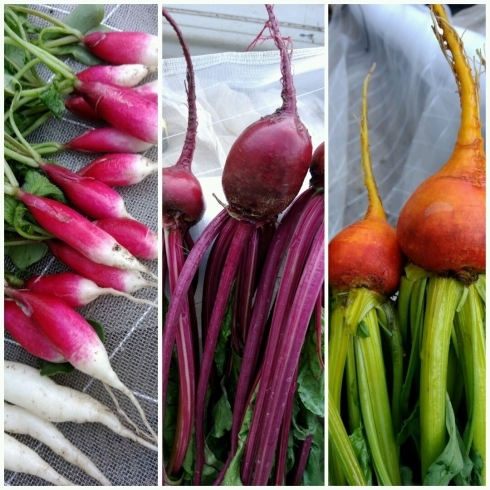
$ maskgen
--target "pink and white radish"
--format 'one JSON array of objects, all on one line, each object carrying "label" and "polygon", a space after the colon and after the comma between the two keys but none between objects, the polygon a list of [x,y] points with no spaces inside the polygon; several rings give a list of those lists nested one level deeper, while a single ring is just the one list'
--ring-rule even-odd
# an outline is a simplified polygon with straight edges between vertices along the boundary
[{"label": "pink and white radish", "polygon": [[153,143],[149,143],[113,127],[104,127],[90,130],[64,144],[55,144],[56,151],[66,150],[67,149],[93,153],[140,153],[146,151],[155,145]]},{"label": "pink and white radish", "polygon": [[40,293],[52,295],[62,300],[69,306],[76,308],[84,306],[90,303],[99,297],[105,295],[119,296],[124,297],[136,303],[145,304],[156,307],[157,305],[148,300],[138,298],[134,297],[129,294],[110,288],[101,288],[94,282],[77,274],[68,272],[45,275],[36,275],[27,280],[25,284],[26,289]]},{"label": "pink and white radish", "polygon": [[144,78],[157,71],[157,66],[148,66],[141,64],[124,64],[116,66],[110,65],[100,65],[92,66],[76,74],[77,79],[83,82],[100,82],[106,84],[111,84],[126,87],[136,87]]},{"label": "pink and white radish", "polygon": [[134,219],[122,218],[107,218],[94,221],[96,225],[105,231],[114,238],[134,256],[141,259],[154,260],[158,258],[158,252],[159,246],[158,239],[158,235],[142,223]]},{"label": "pink and white radish", "polygon": [[37,325],[24,313],[19,305],[13,299],[4,298],[4,328],[23,348],[31,354],[39,358],[50,362],[57,363],[67,362],[64,357],[46,338],[42,333]]},{"label": "pink and white radish", "polygon": [[158,66],[158,46],[160,42],[159,37],[142,32],[94,32],[84,36],[81,40],[88,50],[100,58],[110,63],[118,65],[123,64],[139,63],[150,66]]},{"label": "pink and white radish", "polygon": [[71,112],[75,115],[81,117],[94,120],[100,120],[102,119],[92,107],[84,100],[82,96],[76,96],[65,100],[65,107]]},{"label": "pink and white radish", "polygon": [[72,464],[80,468],[102,485],[107,486],[112,486],[111,482],[107,479],[95,465],[86,455],[70,442],[54,424],[21,407],[4,402],[4,431],[14,434],[28,435],[46,445],[54,452]]},{"label": "pink and white radish", "polygon": [[121,195],[106,184],[91,177],[82,176],[66,168],[59,165],[44,162],[40,162],[39,166],[43,170],[50,180],[61,188],[66,196],[72,204],[89,217],[94,219],[113,218],[132,218],[126,207],[125,203]]},{"label": "pink and white radish", "polygon": [[158,102],[158,81],[152,81],[145,83],[133,88],[133,90],[143,97],[157,104]]},{"label": "pink and white radish", "polygon": [[46,420],[56,423],[64,422],[85,423],[101,423],[117,434],[138,443],[151,450],[158,451],[157,447],[137,435],[122,425],[118,418],[109,408],[93,398],[89,395],[65,386],[59,385],[47,376],[41,376],[39,370],[21,363],[13,361],[4,361],[4,400],[24,408]]},{"label": "pink and white radish", "polygon": [[[24,311],[37,325],[48,341],[77,369],[88,375],[100,380],[111,394],[109,387],[118,389],[128,397],[137,409],[145,425],[156,442],[157,437],[147,420],[142,408],[134,395],[120,380],[112,368],[105,348],[92,326],[76,311],[58,298],[50,295],[25,290],[21,290],[5,287],[5,294],[16,301],[22,306]],[[119,412],[130,421],[126,414],[118,407]]]},{"label": "pink and white radish", "polygon": [[131,153],[115,153],[101,156],[77,171],[78,175],[94,178],[110,186],[127,186],[139,183],[148,176],[158,171],[159,167],[158,162],[153,161],[139,154]]},{"label": "pink and white radish", "polygon": [[75,486],[75,484],[68,480],[57,472],[32,449],[8,434],[4,433],[4,442],[3,446],[4,458],[4,469],[15,472],[28,474],[36,476],[58,486]]},{"label": "pink and white radish", "polygon": [[93,281],[100,287],[105,288],[111,288],[126,293],[130,294],[146,287],[157,287],[158,283],[149,281],[142,276],[139,271],[133,270],[123,270],[118,268],[95,263],[73,248],[60,240],[49,240],[46,243],[50,252],[61,262],[82,276]]},{"label": "pink and white radish", "polygon": [[158,123],[159,119],[158,112],[158,105],[151,102],[128,88],[105,84],[98,82],[77,82],[75,85],[76,89],[103,119],[116,128],[139,139],[148,143],[156,144],[159,139]]},{"label": "pink and white radish", "polygon": [[149,269],[142,264],[113,238],[90,221],[68,206],[52,199],[40,197],[26,192],[19,188],[5,185],[5,191],[25,204],[37,222],[50,233],[70,245],[91,260],[95,262],[123,269],[132,269],[147,273],[153,277],[157,277]]}]

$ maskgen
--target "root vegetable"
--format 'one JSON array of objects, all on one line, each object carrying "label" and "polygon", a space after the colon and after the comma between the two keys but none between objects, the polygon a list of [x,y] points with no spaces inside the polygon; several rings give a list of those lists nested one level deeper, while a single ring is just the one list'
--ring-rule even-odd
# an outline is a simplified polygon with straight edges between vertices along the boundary
[{"label": "root vegetable", "polygon": [[[112,368],[105,348],[94,329],[80,314],[56,297],[31,291],[19,290],[7,287],[4,293],[19,302],[28,316],[38,325],[40,330],[52,345],[77,369],[103,382],[107,386],[118,389],[128,397],[137,409],[145,425],[156,442],[157,437],[147,420],[142,408],[134,395],[120,380]],[[122,415],[129,419],[123,411],[119,410]]]},{"label": "root vegetable", "polygon": [[135,292],[145,287],[156,287],[158,283],[149,281],[142,276],[137,270],[125,270],[97,263],[92,261],[73,248],[59,240],[49,240],[47,244],[50,251],[56,258],[82,276],[91,280],[99,286],[105,288],[112,288],[116,290],[130,294]]},{"label": "root vegetable", "polygon": [[117,153],[103,155],[77,171],[79,175],[91,177],[100,181],[111,187],[120,186],[127,186],[139,183],[148,176],[158,171],[159,167],[157,162],[151,160],[141,155],[132,153]]},{"label": "root vegetable", "polygon": [[110,295],[124,297],[129,300],[136,303],[157,306],[148,300],[133,297],[129,294],[110,288],[101,288],[91,280],[70,272],[61,273],[46,275],[36,275],[30,278],[25,284],[26,289],[33,291],[56,296],[71,307],[76,308],[87,305],[99,297],[105,295]]},{"label": "root vegetable", "polygon": [[128,88],[123,87],[119,87],[98,82],[77,82],[76,89],[100,116],[114,127],[145,142],[155,144],[159,141],[158,125],[158,106]]},{"label": "root vegetable", "polygon": [[4,361],[4,400],[30,411],[50,422],[101,423],[117,434],[136,442],[151,450],[157,451],[157,447],[125,428],[111,410],[90,396],[67,387],[56,384],[51,378],[40,375],[38,369],[13,361]]},{"label": "root vegetable", "polygon": [[159,37],[141,32],[95,32],[90,34],[83,36],[82,42],[91,52],[100,58],[113,64],[129,64],[136,63],[151,66],[158,66],[158,51]]},{"label": "root vegetable", "polygon": [[113,486],[110,482],[100,471],[90,459],[75,446],[51,423],[23,408],[15,405],[4,403],[4,431],[15,434],[25,434],[30,436],[46,445],[57,454],[72,464],[80,468],[102,485],[107,486]]},{"label": "root vegetable", "polygon": [[154,260],[158,258],[158,235],[143,224],[134,219],[122,218],[107,218],[94,221],[96,225],[105,231],[137,258],[148,260]]},{"label": "root vegetable", "polygon": [[[447,441],[446,416],[448,409],[447,387],[452,381],[448,376],[449,354],[453,336],[458,352],[465,352],[459,359],[465,381],[465,398],[469,415],[464,440],[467,450],[474,446],[484,461],[482,478],[485,483],[486,453],[485,422],[486,405],[484,344],[478,312],[485,308],[478,295],[469,293],[486,270],[486,162],[479,110],[479,88],[473,74],[461,39],[450,23],[442,5],[430,5],[434,25],[433,29],[442,51],[454,74],[461,104],[461,120],[456,142],[449,160],[433,175],[419,185],[402,208],[397,225],[397,237],[403,251],[411,262],[410,267],[418,269],[417,275],[426,279],[426,300],[424,309],[418,309],[422,324],[411,326],[410,330],[417,329],[421,344],[414,340],[413,364],[417,366],[420,355],[420,408],[421,468],[423,481],[432,472],[431,468],[445,449]],[[400,291],[400,297],[404,305],[416,300],[415,279],[408,278],[408,267],[407,276]],[[466,322],[460,323],[458,311],[473,311],[475,321],[470,328]],[[465,336],[472,338],[472,348],[468,349]],[[409,393],[411,380],[407,380],[405,391]]]},{"label": "root vegetable", "polygon": [[71,482],[57,472],[34,451],[10,435],[4,433],[4,469],[20,473],[24,473],[37,476],[57,486],[76,486]]},{"label": "root vegetable", "polygon": [[10,334],[26,351],[39,358],[50,362],[57,363],[67,362],[62,354],[47,340],[38,327],[22,310],[14,300],[5,298],[4,301],[4,327]]}]

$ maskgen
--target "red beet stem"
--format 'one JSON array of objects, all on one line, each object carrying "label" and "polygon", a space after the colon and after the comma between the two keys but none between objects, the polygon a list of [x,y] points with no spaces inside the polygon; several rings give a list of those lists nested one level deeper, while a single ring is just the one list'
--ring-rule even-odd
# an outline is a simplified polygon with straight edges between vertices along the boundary
[{"label": "red beet stem", "polygon": [[296,113],[296,94],[291,71],[291,56],[288,52],[283,39],[280,34],[279,27],[273,11],[273,6],[269,4],[266,4],[266,8],[269,16],[269,27],[276,46],[279,50],[281,58],[281,70],[283,87],[281,95],[283,102],[282,110],[292,113]]},{"label": "red beet stem", "polygon": [[172,26],[177,35],[183,51],[187,66],[186,78],[187,80],[187,85],[186,89],[188,102],[188,124],[184,146],[176,167],[190,171],[195,148],[197,131],[197,112],[194,73],[192,61],[190,53],[181,31],[179,27],[171,16],[162,8],[162,14]]}]

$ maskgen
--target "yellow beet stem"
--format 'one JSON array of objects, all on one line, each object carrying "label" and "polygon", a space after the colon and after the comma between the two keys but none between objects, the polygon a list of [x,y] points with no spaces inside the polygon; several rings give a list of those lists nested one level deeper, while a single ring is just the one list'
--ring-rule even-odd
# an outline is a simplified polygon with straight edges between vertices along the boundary
[{"label": "yellow beet stem", "polygon": [[462,291],[463,286],[454,278],[433,277],[429,279],[427,293],[427,309],[424,321],[421,350],[420,354],[421,364],[420,387],[421,454],[422,472],[422,478],[425,478],[428,469],[443,451],[447,443],[446,428],[446,404],[448,353],[454,316]]},{"label": "yellow beet stem", "polygon": [[364,81],[363,89],[362,108],[360,126],[361,160],[363,181],[367,189],[368,197],[368,208],[364,219],[378,218],[376,219],[386,219],[385,212],[377,188],[372,169],[370,154],[367,111],[368,111],[367,101],[368,85],[375,67],[374,63]]},{"label": "yellow beet stem", "polygon": [[329,422],[328,426],[329,438],[333,449],[337,454],[344,473],[350,486],[367,486],[367,483],[352,446],[335,403],[329,391],[328,408],[328,414]]},{"label": "yellow beet stem", "polygon": [[479,110],[479,90],[469,65],[462,41],[454,28],[449,24],[447,16],[443,6],[439,4],[430,5],[434,23],[433,30],[446,57],[453,71],[457,83],[461,106],[461,123],[457,140],[457,145],[471,145],[476,144],[476,140],[480,140],[481,150],[483,154],[483,141],[481,131],[481,122]]}]

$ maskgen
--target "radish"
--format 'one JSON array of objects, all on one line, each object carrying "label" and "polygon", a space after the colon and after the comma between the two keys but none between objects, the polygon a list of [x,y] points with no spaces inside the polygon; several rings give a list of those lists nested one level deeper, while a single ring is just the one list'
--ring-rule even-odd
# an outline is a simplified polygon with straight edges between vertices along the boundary
[{"label": "radish", "polygon": [[149,449],[157,451],[157,447],[138,436],[122,425],[119,420],[110,409],[87,394],[79,392],[71,388],[56,384],[51,378],[41,375],[37,369],[14,361],[4,361],[4,400],[28,410],[44,419],[54,423],[65,422],[84,423],[89,422],[103,424],[117,434],[140,444]]},{"label": "radish", "polygon": [[61,262],[82,276],[93,281],[100,287],[105,288],[112,288],[118,291],[130,294],[135,292],[145,287],[156,287],[158,283],[146,280],[137,270],[125,270],[97,263],[92,261],[76,250],[63,242],[59,240],[48,240],[46,243],[51,253]]},{"label": "radish", "polygon": [[[216,237],[216,243],[229,243],[229,248],[216,248],[212,260],[208,260],[207,267],[217,272],[208,275],[209,281],[204,287],[206,302],[203,307],[204,350],[198,384],[196,403],[196,466],[194,485],[200,484],[204,461],[204,418],[208,381],[214,362],[214,354],[222,322],[233,282],[236,289],[246,292],[244,296],[252,300],[261,264],[256,254],[267,247],[276,218],[295,198],[306,176],[312,155],[312,143],[306,127],[302,124],[297,113],[295,93],[291,70],[290,56],[282,39],[271,6],[266,5],[269,16],[268,26],[280,53],[283,90],[282,95],[283,105],[272,115],[264,117],[244,130],[233,145],[226,160],[222,181],[224,192],[229,204],[209,225],[189,253],[172,296],[165,322],[163,337],[164,346],[173,343],[180,313],[195,273],[208,246]],[[168,373],[171,352],[164,350],[162,365],[164,380]],[[246,258],[257,265],[252,269],[240,266]],[[249,326],[242,324],[243,332],[232,334],[239,338],[244,336]],[[233,240],[220,240],[221,233],[233,235]],[[219,285],[209,283],[220,277]],[[248,253],[249,249],[254,251],[252,257]],[[245,310],[250,308],[248,300]],[[234,227],[231,231],[229,223]]]},{"label": "radish", "polygon": [[143,141],[120,130],[113,127],[104,127],[90,130],[64,144],[54,144],[54,152],[67,149],[95,153],[141,153],[151,148],[155,144]]},{"label": "radish", "polygon": [[158,53],[159,37],[141,32],[94,32],[84,36],[81,40],[88,50],[100,58],[110,63],[118,65],[123,64],[139,63],[150,66],[158,66]]},{"label": "radish", "polygon": [[[147,420],[145,415],[139,403],[131,391],[121,382],[112,368],[106,351],[97,334],[89,323],[79,314],[64,302],[54,296],[25,290],[19,290],[7,287],[4,294],[18,301],[26,313],[39,327],[41,331],[45,336],[75,368],[103,382],[105,386],[111,394],[109,387],[116,388],[125,394],[132,402],[137,409],[142,419],[155,441],[157,437]],[[118,406],[120,413],[129,419]]]},{"label": "radish", "polygon": [[138,258],[149,260],[156,260],[158,257],[158,235],[143,224],[133,219],[123,218],[105,218],[93,222],[99,227],[105,231],[114,238],[133,255]]},{"label": "radish", "polygon": [[111,295],[124,297],[136,303],[158,306],[148,300],[136,298],[126,293],[110,288],[101,288],[94,282],[79,275],[69,272],[61,273],[46,275],[35,275],[25,282],[25,288],[33,291],[56,296],[68,305],[74,308],[85,306],[99,297],[103,295]]},{"label": "radish", "polygon": [[128,88],[110,85],[99,82],[82,82],[78,81],[75,85],[75,88],[103,119],[116,128],[139,139],[148,143],[156,144],[159,140],[158,121],[158,105],[151,102]]},{"label": "radish", "polygon": [[26,434],[43,443],[48,446],[51,450],[69,462],[83,470],[102,485],[107,486],[113,486],[110,482],[100,471],[88,457],[77,448],[51,423],[21,407],[4,402],[4,431],[15,434]]},{"label": "radish", "polygon": [[35,452],[30,448],[16,439],[9,435],[4,433],[4,469],[20,473],[24,473],[37,476],[55,485],[62,486],[76,486],[71,482],[58,473]]},{"label": "radish", "polygon": [[[409,372],[411,376],[420,363],[420,415],[421,469],[423,481],[438,468],[438,459],[445,450],[447,441],[446,418],[455,401],[448,403],[446,395],[448,387],[454,384],[447,370],[453,367],[449,360],[449,353],[454,343],[464,380],[464,388],[468,418],[463,436],[466,451],[477,450],[483,461],[482,480],[485,485],[486,436],[485,339],[484,323],[485,305],[477,291],[486,270],[486,162],[479,110],[479,88],[474,78],[461,40],[456,31],[450,24],[442,5],[430,5],[434,25],[433,29],[442,51],[449,63],[455,77],[461,105],[461,122],[454,149],[447,162],[433,175],[419,185],[401,210],[397,226],[397,235],[401,248],[411,262],[400,292],[400,304],[416,308],[421,319],[420,324],[409,322],[413,345]],[[416,307],[416,288],[427,294],[425,307]],[[408,399],[412,381],[408,376],[404,388]]]},{"label": "radish", "polygon": [[119,193],[106,184],[91,177],[81,176],[74,172],[59,165],[44,162],[40,162],[39,165],[51,181],[60,187],[71,202],[76,207],[89,217],[94,219],[115,218],[132,218],[126,208],[125,202]]},{"label": "radish", "polygon": [[[328,249],[329,259],[328,281],[331,292],[330,299],[332,306],[330,315],[328,385],[336,409],[341,413],[341,392],[345,369],[355,365],[352,371],[347,369],[346,380],[348,384],[347,407],[350,423],[349,434],[362,426],[368,441],[377,478],[381,485],[401,485],[401,479],[395,435],[401,428],[399,413],[399,390],[393,389],[394,397],[391,408],[389,397],[380,332],[381,305],[392,313],[393,308],[386,299],[397,291],[403,268],[403,257],[397,241],[395,229],[388,223],[376,186],[370,160],[367,118],[367,89],[374,65],[364,83],[360,132],[363,179],[367,189],[368,209],[363,219],[348,226],[331,239]],[[401,386],[401,372],[396,366],[401,366],[402,348],[396,349],[400,342],[396,323],[392,321],[386,326],[390,331],[390,345],[392,349],[394,366],[393,371],[394,386]],[[330,456],[331,478],[336,485],[345,484],[342,459],[348,455],[331,451]],[[361,335],[358,331],[361,322],[368,330],[368,336]]]},{"label": "radish", "polygon": [[15,340],[27,351],[31,354],[39,358],[50,362],[57,363],[67,362],[64,357],[46,338],[42,333],[37,325],[26,315],[14,300],[4,298],[4,327]]},{"label": "radish", "polygon": [[84,100],[82,96],[77,96],[66,100],[65,103],[65,107],[76,116],[83,117],[89,119],[98,120],[102,119],[92,107]]},{"label": "radish", "polygon": [[[162,14],[175,31],[183,51],[187,66],[187,75],[188,125],[183,148],[180,157],[174,166],[162,168],[162,208],[163,218],[165,275],[163,279],[165,284],[167,275],[172,296],[185,260],[184,247],[188,229],[200,220],[204,213],[205,207],[203,193],[198,179],[192,174],[191,167],[196,143],[197,127],[197,112],[194,73],[191,56],[180,29],[166,10],[162,8]],[[196,315],[193,294],[188,293],[184,301],[183,311],[179,315],[176,335],[163,341],[163,356],[171,356],[176,343],[179,378],[179,389],[178,412],[172,450],[167,460],[164,454],[163,475],[163,484],[170,483],[170,477],[177,476],[181,469],[191,441],[194,421],[196,364],[197,360]],[[166,388],[168,381],[168,372],[163,370],[163,418],[165,413],[166,395]]]},{"label": "radish", "polygon": [[[102,120],[102,118],[85,100],[82,96],[75,96],[65,101],[65,107],[73,113],[73,114],[90,119]],[[158,104],[158,95],[156,81],[155,83],[149,82],[140,86],[132,88],[135,93],[155,104]]]},{"label": "radish", "polygon": [[118,66],[104,65],[92,66],[76,74],[77,79],[83,82],[100,82],[106,84],[111,84],[126,87],[135,87],[145,78],[151,74],[157,72],[157,66],[147,66],[140,64],[123,64]]},{"label": "radish", "polygon": [[7,191],[25,204],[36,220],[41,226],[58,238],[70,245],[91,260],[95,262],[127,270],[135,269],[155,277],[149,269],[142,264],[108,234],[68,206],[51,199],[37,196],[27,193],[18,188],[4,186]]},{"label": "radish", "polygon": [[42,161],[40,155],[36,154],[31,158],[10,149],[6,147],[5,154],[8,157],[21,162],[31,167],[40,168],[53,183],[60,187],[71,202],[80,210],[90,217],[96,219],[121,217],[132,218],[126,208],[123,198],[113,189],[104,183],[97,180],[91,177],[82,176],[62,166]]},{"label": "radish", "polygon": [[133,90],[139,94],[143,97],[157,104],[158,102],[158,81],[151,81],[146,83],[145,83],[133,88]]},{"label": "radish", "polygon": [[148,158],[138,154],[130,153],[116,153],[103,155],[77,171],[77,174],[96,179],[110,186],[127,186],[139,183],[148,176],[158,171],[159,167],[157,162],[153,161]]}]

